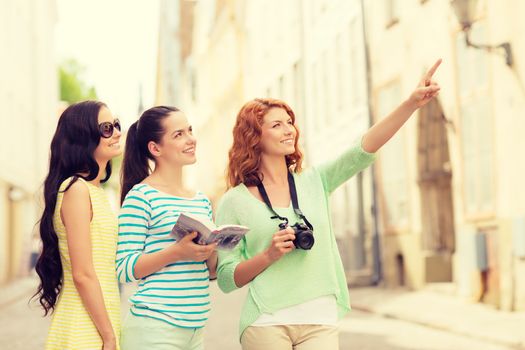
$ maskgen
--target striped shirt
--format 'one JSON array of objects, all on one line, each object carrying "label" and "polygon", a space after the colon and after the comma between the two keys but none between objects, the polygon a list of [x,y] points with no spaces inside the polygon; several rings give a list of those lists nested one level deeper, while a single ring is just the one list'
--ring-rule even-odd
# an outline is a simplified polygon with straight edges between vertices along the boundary
[{"label": "striped shirt", "polygon": [[[192,198],[177,197],[161,192],[146,184],[137,184],[128,193],[123,203],[119,217],[119,237],[116,260],[119,281],[124,282],[138,281],[134,275],[135,264],[141,255],[157,252],[175,243],[171,230],[181,213],[189,213],[211,220],[212,216],[211,203],[205,195],[199,192]],[[130,297],[131,306],[130,311],[133,315],[154,318],[178,327],[189,328],[203,328],[210,312],[209,274],[206,262],[178,261],[168,265],[156,272],[140,279],[138,288],[134,295]]]}]

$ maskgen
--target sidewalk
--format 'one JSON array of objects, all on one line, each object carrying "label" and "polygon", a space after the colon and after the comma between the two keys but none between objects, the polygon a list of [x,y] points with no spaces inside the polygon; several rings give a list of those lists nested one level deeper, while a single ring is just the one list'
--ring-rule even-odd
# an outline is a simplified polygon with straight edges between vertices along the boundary
[{"label": "sidewalk", "polygon": [[455,296],[428,289],[413,291],[398,289],[394,290],[390,289],[368,287],[351,289],[350,294],[353,309],[377,314],[385,317],[402,320],[441,330],[508,346],[517,349],[525,349],[525,312],[507,312],[497,310],[490,306],[477,303],[471,303]]},{"label": "sidewalk", "polygon": [[[351,288],[350,294],[353,310],[376,314],[388,318],[400,320],[451,333],[506,346],[513,349],[525,349],[525,312],[503,312],[483,304],[471,303],[449,293],[440,292],[430,289],[415,291],[384,289],[379,287],[375,288]],[[212,347],[218,344],[228,330],[231,340],[235,340],[237,332],[237,316],[240,312],[240,305],[237,301],[243,299],[243,295],[232,294],[224,295],[214,286],[212,293],[216,307],[210,318],[210,328],[221,330],[218,334],[208,334],[207,345]],[[0,314],[7,311],[9,306],[20,300],[28,300],[35,291],[39,281],[34,275],[14,281],[6,285],[0,286]],[[341,329],[353,330],[354,325],[351,312],[346,318],[342,320]],[[126,294],[130,293],[129,287],[124,289],[123,308],[123,315],[127,309]],[[225,348],[239,348],[235,341],[231,344],[221,344]],[[225,313],[233,315],[231,320],[224,320]],[[246,293],[244,289],[238,293]],[[216,324],[221,326],[212,326]]]},{"label": "sidewalk", "polygon": [[24,298],[28,300],[36,293],[39,283],[39,281],[35,274],[30,276],[19,278],[0,286],[0,310],[7,306],[8,306],[17,301]]}]

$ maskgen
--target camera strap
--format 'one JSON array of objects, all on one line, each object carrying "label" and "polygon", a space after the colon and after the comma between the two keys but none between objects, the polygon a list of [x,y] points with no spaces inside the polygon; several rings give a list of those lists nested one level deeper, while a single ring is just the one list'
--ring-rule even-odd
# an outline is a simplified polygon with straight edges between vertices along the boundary
[{"label": "camera strap", "polygon": [[[292,203],[294,211],[306,224],[312,231],[313,227],[307,219],[302,212],[299,207],[296,189],[295,182],[293,175],[289,170],[287,178],[288,178],[289,189]],[[288,218],[280,216],[273,208],[271,204],[270,200],[261,180],[257,185],[260,194],[263,200],[268,207],[275,215],[270,218],[273,219],[277,218],[284,221],[288,224]]]}]

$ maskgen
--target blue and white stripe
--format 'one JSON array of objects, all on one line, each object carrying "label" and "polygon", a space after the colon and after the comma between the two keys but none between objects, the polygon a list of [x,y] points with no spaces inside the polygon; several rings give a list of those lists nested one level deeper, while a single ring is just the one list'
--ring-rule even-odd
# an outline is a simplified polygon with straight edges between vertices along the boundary
[{"label": "blue and white stripe", "polygon": [[[212,216],[211,203],[205,195],[199,192],[191,199],[172,196],[161,192],[146,184],[138,184],[131,189],[124,200],[119,217],[119,239],[116,258],[117,274],[120,282],[128,282],[137,281],[134,275],[135,264],[141,255],[157,252],[176,242],[170,231],[181,213],[189,213],[211,220]],[[138,288],[134,295],[129,299],[131,303],[131,311],[134,315],[148,317],[166,322],[175,326],[187,328],[200,328],[204,326],[210,310],[209,281],[209,273],[205,262],[185,261],[177,261],[150,275],[140,279]]]}]

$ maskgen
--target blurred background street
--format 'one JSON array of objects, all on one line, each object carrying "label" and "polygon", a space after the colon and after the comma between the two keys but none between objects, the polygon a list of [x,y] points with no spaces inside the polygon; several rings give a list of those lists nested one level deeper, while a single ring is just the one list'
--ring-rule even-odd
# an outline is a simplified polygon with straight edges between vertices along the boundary
[{"label": "blurred background street", "polygon": [[[345,350],[357,349],[372,350],[408,350],[412,349],[437,350],[460,350],[464,349],[491,350],[522,349],[525,344],[522,332],[525,316],[511,313],[504,314],[487,307],[462,307],[461,302],[455,298],[430,291],[414,294],[404,290],[399,290],[387,292],[383,290],[364,288],[352,290],[354,310],[340,323],[340,349]],[[0,305],[0,322],[3,326],[0,330],[3,348],[12,350],[35,349],[43,348],[49,320],[41,317],[42,313],[35,305],[28,305],[27,300],[36,281],[32,278],[18,281],[17,293],[8,294],[6,288],[0,290],[0,296],[10,303]],[[224,295],[213,282],[211,293],[214,307],[207,328],[205,339],[205,348],[241,350],[238,340],[238,316],[241,310],[240,300],[245,298],[246,288]],[[124,288],[122,316],[125,317],[127,309],[126,298],[133,290],[132,285]],[[383,309],[377,308],[378,303]]]},{"label": "blurred background street", "polygon": [[[86,99],[101,99],[122,120],[124,137],[127,128],[146,109],[154,105],[174,105],[184,111],[193,125],[198,143],[197,163],[185,172],[186,185],[206,192],[215,206],[226,188],[224,173],[236,113],[246,101],[260,96],[286,100],[296,113],[306,165],[316,165],[334,157],[362,135],[364,131],[406,99],[422,75],[439,57],[444,60],[434,78],[441,85],[440,97],[414,114],[402,129],[379,153],[376,163],[337,189],[331,197],[332,219],[354,309],[341,324],[341,349],[525,349],[525,148],[525,0],[109,0],[1,0],[0,5],[0,77],[0,269],[0,345],[6,349],[42,349],[50,320],[40,318],[41,310],[26,302],[37,286],[32,270],[41,245],[36,224],[42,212],[42,184],[47,170],[50,141],[60,114],[67,105]],[[206,341],[207,349],[237,349],[237,322],[245,290],[225,296],[214,286],[214,304]],[[120,157],[113,162],[113,175],[105,188],[118,213]]]}]

